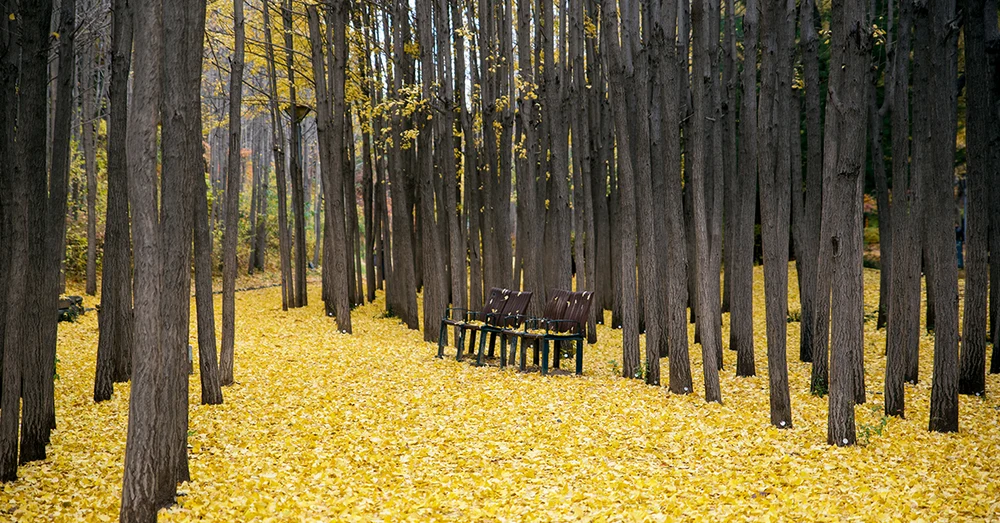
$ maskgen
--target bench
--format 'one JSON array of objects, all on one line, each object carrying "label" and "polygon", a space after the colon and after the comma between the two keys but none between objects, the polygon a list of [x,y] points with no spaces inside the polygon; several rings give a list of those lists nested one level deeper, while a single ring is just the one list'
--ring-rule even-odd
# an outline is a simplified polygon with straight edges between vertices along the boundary
[{"label": "bench", "polygon": [[479,341],[479,349],[477,353],[477,365],[482,365],[487,333],[490,338],[488,357],[494,357],[495,343],[498,335],[501,339],[501,350],[500,367],[505,366],[506,362],[507,336],[505,332],[520,326],[532,296],[532,291],[512,291],[507,300],[503,311],[497,317],[488,317],[486,322],[480,328],[482,334]]},{"label": "bench", "polygon": [[[456,327],[459,332],[456,342],[456,359],[461,361],[464,350],[466,330],[470,330],[474,333],[469,347],[474,346],[476,333],[482,324],[489,320],[499,321],[511,293],[509,289],[491,288],[486,301],[480,311],[472,311],[468,309],[451,307],[447,308],[441,322],[437,358],[444,358],[444,345],[446,341],[446,331],[448,326]],[[456,318],[456,313],[461,313],[460,317]]]},{"label": "bench", "polygon": [[[562,290],[556,290],[546,304],[542,318],[523,318],[523,331],[512,328],[505,329],[503,333],[515,343],[517,338],[521,339],[520,356],[520,369],[525,371],[526,359],[526,343],[532,343],[535,349],[534,362],[538,364],[538,346],[541,342],[542,349],[540,373],[548,375],[549,343],[555,341],[557,345],[562,342],[576,342],[576,374],[581,375],[583,370],[583,342],[585,338],[588,315],[593,299],[593,293],[589,291],[573,292]],[[554,367],[559,368],[561,352],[557,347],[554,357]]]}]

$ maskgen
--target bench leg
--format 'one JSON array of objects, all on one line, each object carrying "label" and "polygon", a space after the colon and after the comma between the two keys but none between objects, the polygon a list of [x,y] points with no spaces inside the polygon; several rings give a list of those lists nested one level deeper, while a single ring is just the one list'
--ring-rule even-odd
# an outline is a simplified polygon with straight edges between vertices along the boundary
[{"label": "bench leg", "polygon": [[471,337],[468,344],[468,351],[471,355],[476,349],[477,345],[476,346],[478,331],[476,330],[472,330]]},{"label": "bench leg", "polygon": [[510,347],[510,358],[509,365],[513,366],[516,361],[517,337],[516,336],[509,338],[508,342]]},{"label": "bench leg", "polygon": [[502,334],[500,334],[501,353],[500,362],[500,367],[502,368],[506,366],[507,348],[506,337]]},{"label": "bench leg", "polygon": [[541,375],[548,375],[549,346],[549,341],[543,338],[542,343],[542,348],[541,371]]},{"label": "bench leg", "polygon": [[484,331],[480,337],[478,349],[477,353],[476,366],[483,366],[483,357],[487,335]]},{"label": "bench leg", "polygon": [[446,325],[443,320],[441,323],[439,337],[437,358],[443,358],[444,354],[444,345],[446,341]]},{"label": "bench leg", "polygon": [[525,338],[521,338],[520,345],[520,371],[525,371],[526,357],[526,347],[525,345],[527,341]]},{"label": "bench leg", "polygon": [[[492,359],[495,355],[495,346],[497,335],[496,333],[491,332],[490,335],[488,357]],[[485,340],[485,331],[482,338]]]},{"label": "bench leg", "polygon": [[536,339],[533,342],[533,363],[536,367],[540,365],[540,356],[539,348],[540,340]]},{"label": "bench leg", "polygon": [[462,328],[459,328],[459,333],[456,345],[457,350],[456,355],[456,360],[461,361],[464,349],[465,343],[466,329]]},{"label": "bench leg", "polygon": [[554,362],[553,366],[556,370],[560,368],[560,364],[562,345],[562,341],[558,340],[553,343],[554,358]]},{"label": "bench leg", "polygon": [[577,343],[576,357],[576,375],[582,375],[583,371],[583,340],[579,339],[576,343]]}]

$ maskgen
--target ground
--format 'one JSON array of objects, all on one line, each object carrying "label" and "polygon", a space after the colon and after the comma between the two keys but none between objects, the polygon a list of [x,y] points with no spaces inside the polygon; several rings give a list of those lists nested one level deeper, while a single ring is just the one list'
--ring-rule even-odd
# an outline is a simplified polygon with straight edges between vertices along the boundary
[{"label": "ground", "polygon": [[[855,407],[862,446],[843,448],[826,446],[826,400],[808,395],[809,365],[797,361],[798,323],[790,323],[788,356],[794,429],[778,430],[769,425],[761,270],[756,271],[755,321],[757,378],[734,378],[735,353],[726,350],[721,382],[723,405],[704,403],[699,348],[690,348],[696,394],[682,396],[615,375],[621,359],[621,334],[601,326],[597,345],[585,347],[585,376],[542,376],[493,367],[477,368],[453,358],[435,359],[436,347],[383,313],[382,299],[353,311],[354,335],[338,334],[333,321],[322,315],[318,283],[310,287],[310,307],[282,313],[277,287],[237,294],[236,384],[224,389],[225,405],[201,406],[197,369],[191,377],[190,462],[192,481],[181,486],[177,505],[160,513],[160,521],[303,521],[746,520],[995,520],[1000,517],[1000,395],[1000,375],[988,376],[986,398],[962,397],[959,434],[927,432],[933,339],[922,339],[920,383],[906,388],[908,419],[882,419],[884,332],[875,332],[874,315],[865,325],[867,404]],[[127,417],[128,384],[116,386],[113,400],[95,405],[92,399],[97,334],[96,315],[92,312],[59,328],[57,399],[58,428],[53,434],[47,460],[21,467],[19,481],[2,486],[0,520],[110,521],[118,519]],[[878,273],[866,272],[866,313],[876,309]],[[793,288],[791,309],[798,309]]]}]

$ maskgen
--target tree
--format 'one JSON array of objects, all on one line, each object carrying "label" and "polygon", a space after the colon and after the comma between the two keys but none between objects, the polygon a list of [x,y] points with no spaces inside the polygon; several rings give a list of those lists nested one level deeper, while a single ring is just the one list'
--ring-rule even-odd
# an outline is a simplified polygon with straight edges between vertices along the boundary
[{"label": "tree", "polygon": [[715,200],[721,206],[722,185],[716,180],[711,181],[712,192],[708,193],[707,177],[714,174],[708,163],[708,150],[705,146],[711,135],[706,123],[709,118],[712,77],[713,73],[709,56],[710,42],[707,37],[711,33],[708,0],[693,3],[691,20],[695,36],[692,80],[693,111],[691,133],[686,141],[687,153],[691,165],[690,174],[695,250],[697,261],[697,287],[698,297],[696,302],[698,321],[701,326],[701,339],[706,401],[715,401],[721,403],[718,375],[719,347],[721,343],[721,305],[719,299],[719,273],[711,269],[720,244],[710,237],[709,215],[714,216]]},{"label": "tree", "polygon": [[630,80],[626,75],[626,64],[619,36],[618,10],[615,0],[602,0],[602,36],[605,40],[606,56],[610,87],[609,100],[613,109],[620,169],[618,183],[621,229],[621,258],[620,262],[621,282],[623,349],[623,377],[634,378],[639,370],[640,359],[638,337],[639,333],[636,286],[636,247],[635,184],[628,121],[629,116],[625,101],[626,93],[625,83]]},{"label": "tree", "polygon": [[748,0],[743,20],[744,36],[744,59],[742,75],[742,87],[744,95],[741,100],[739,156],[740,160],[740,175],[734,179],[737,187],[733,189],[733,221],[726,224],[728,229],[732,229],[733,245],[726,247],[731,257],[727,260],[725,277],[730,289],[730,348],[737,351],[737,361],[736,376],[755,376],[753,325],[753,264],[754,220],[757,198],[757,142],[755,138],[757,130],[757,62],[759,10],[757,0]]},{"label": "tree", "polygon": [[294,59],[295,55],[293,34],[293,12],[291,0],[284,0],[282,7],[282,14],[288,83],[289,87],[289,104],[286,111],[290,118],[290,136],[289,174],[291,181],[293,222],[295,284],[293,306],[298,307],[306,306],[308,302],[308,295],[306,287],[306,248],[304,204],[305,199],[303,182],[302,161],[300,153],[301,135],[299,124],[299,107],[297,102]]},{"label": "tree", "polygon": [[955,0],[932,0],[915,10],[914,88],[914,163],[926,191],[925,229],[929,265],[928,280],[934,291],[932,306],[934,310],[934,359],[929,430],[941,432],[956,432],[958,428],[958,309],[957,266],[954,245],[955,210],[953,192],[957,96],[955,80],[957,73],[957,32],[952,26],[955,15]]},{"label": "tree", "polygon": [[101,309],[98,314],[99,334],[95,380],[94,401],[110,400],[113,391],[112,383],[125,381],[130,377],[133,338],[131,238],[129,232],[128,171],[126,147],[128,115],[127,98],[128,77],[131,63],[132,31],[131,13],[124,0],[116,0],[112,9],[112,41],[109,132],[107,151],[108,202],[105,223],[105,241],[101,283],[102,287]]},{"label": "tree", "polygon": [[991,110],[995,101],[991,100],[990,75],[986,53],[985,0],[966,0],[964,4],[965,22],[965,49],[967,108],[967,163],[968,203],[966,219],[966,281],[959,383],[959,393],[980,395],[985,392],[985,381],[988,268],[988,235],[991,225],[989,217],[989,194],[990,170],[998,168],[991,165],[991,147],[1000,146],[995,129],[995,115]]},{"label": "tree", "polygon": [[[863,334],[863,303],[861,209],[866,137],[867,79],[872,38],[864,0],[845,0],[833,3],[831,29],[833,36],[827,108],[822,224],[820,242],[822,259],[826,260],[832,270],[831,283],[832,295],[830,313],[832,324],[830,357],[829,406],[827,440],[830,445],[853,445],[856,441],[854,416],[855,378],[853,371],[856,354],[862,352]],[[824,352],[813,354],[815,366],[818,357],[826,357]],[[825,289],[820,300],[827,300]],[[827,329],[827,324],[820,324],[818,328]]]},{"label": "tree", "polygon": [[129,109],[127,137],[130,205],[132,212],[132,230],[135,279],[133,369],[129,401],[129,415],[120,519],[123,523],[155,521],[157,507],[155,495],[157,482],[163,478],[155,469],[158,415],[158,389],[162,370],[160,338],[160,233],[157,212],[156,163],[157,125],[160,96],[161,18],[160,1],[154,0],[130,5],[135,34],[142,35],[143,45],[136,46],[133,58],[133,95]]},{"label": "tree", "polygon": [[920,178],[910,164],[909,116],[910,110],[909,96],[912,2],[905,0],[900,2],[892,62],[891,83],[892,163],[892,202],[891,209],[894,240],[891,255],[895,267],[889,283],[889,316],[887,326],[886,351],[885,409],[887,415],[905,417],[904,383],[909,368],[913,368],[919,352],[921,226],[923,192]]},{"label": "tree", "polygon": [[234,0],[234,48],[231,60],[229,99],[229,157],[225,196],[225,223],[223,239],[223,261],[222,346],[220,354],[220,381],[222,385],[231,385],[234,381],[233,373],[235,338],[235,284],[237,268],[238,211],[240,190],[242,185],[242,172],[243,164],[241,160],[242,142],[241,138],[242,124],[242,101],[245,35],[243,11],[243,0]]},{"label": "tree", "polygon": [[282,279],[282,304],[283,310],[296,307],[295,282],[292,276],[291,260],[290,256],[291,248],[287,222],[287,204],[284,145],[284,135],[278,102],[275,57],[270,25],[270,1],[262,0],[262,6],[266,59],[268,78],[268,106],[271,123],[273,156],[277,186],[278,208],[279,248]]}]

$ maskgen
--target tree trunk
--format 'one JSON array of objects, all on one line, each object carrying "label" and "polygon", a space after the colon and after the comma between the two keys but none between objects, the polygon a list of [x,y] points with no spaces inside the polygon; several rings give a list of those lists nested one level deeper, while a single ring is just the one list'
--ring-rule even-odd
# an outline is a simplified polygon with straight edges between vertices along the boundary
[{"label": "tree trunk", "polygon": [[[957,75],[957,31],[953,26],[955,15],[955,0],[931,0],[925,10],[917,10],[915,19],[916,45],[914,51],[916,81],[926,79],[926,85],[914,92],[914,116],[914,159],[927,192],[927,212],[925,222],[929,260],[929,281],[935,295],[932,304],[935,316],[934,359],[930,412],[929,430],[940,432],[958,432],[958,387],[959,383],[958,348],[958,300],[956,252],[954,246],[955,205],[953,196],[957,93],[955,79]],[[917,159],[927,160],[922,165]]]},{"label": "tree trunk", "polygon": [[959,382],[959,393],[980,395],[985,392],[985,370],[987,330],[988,247],[990,191],[990,169],[999,169],[990,165],[991,155],[990,147],[999,145],[990,142],[991,128],[996,126],[995,114],[991,114],[990,73],[986,53],[985,0],[965,0],[964,5],[965,21],[965,58],[967,81],[967,151],[968,209],[966,218],[965,297]]},{"label": "tree trunk", "polygon": [[716,194],[706,194],[706,177],[712,175],[713,171],[708,164],[709,157],[705,142],[710,138],[706,123],[710,117],[711,86],[713,73],[708,52],[712,46],[709,37],[713,32],[710,28],[710,8],[707,0],[693,3],[691,20],[694,31],[694,56],[692,62],[693,113],[690,137],[686,140],[691,175],[690,179],[695,247],[696,265],[699,269],[696,277],[698,297],[696,302],[698,322],[701,327],[701,339],[706,401],[721,402],[718,373],[721,316],[719,298],[719,273],[712,270],[714,251],[720,247],[710,236],[709,216],[714,214],[711,201],[715,199]]},{"label": "tree trunk", "polygon": [[292,276],[291,259],[291,247],[287,223],[287,204],[284,145],[284,136],[278,101],[275,58],[270,26],[270,8],[268,0],[263,0],[262,4],[266,59],[269,79],[269,110],[271,122],[272,134],[273,161],[276,178],[278,206],[279,252],[281,269],[282,293],[282,307],[284,311],[290,307],[295,308],[295,282]]},{"label": "tree trunk", "polygon": [[308,302],[306,283],[306,246],[304,206],[305,204],[301,152],[301,128],[298,122],[294,59],[295,55],[294,48],[292,19],[293,13],[291,0],[284,0],[282,11],[289,91],[290,123],[290,171],[293,220],[295,297],[294,307],[305,307]]},{"label": "tree trunk", "polygon": [[625,84],[629,80],[626,76],[626,67],[622,49],[617,37],[619,33],[616,0],[602,0],[602,38],[605,38],[606,58],[610,86],[609,97],[614,116],[620,166],[618,191],[620,200],[621,241],[621,259],[620,257],[623,348],[623,376],[629,378],[637,377],[640,371],[639,333],[636,285],[636,221],[634,177],[632,165]]},{"label": "tree trunk", "polygon": [[[48,215],[47,178],[44,172],[38,172],[46,153],[45,109],[46,105],[44,94],[47,81],[45,70],[49,47],[48,38],[52,8],[51,2],[45,1],[29,9],[22,4],[21,15],[21,62],[18,86],[18,118],[16,152],[20,178],[24,177],[26,202],[29,206],[26,212],[28,265],[25,281],[27,296],[24,302],[26,331],[23,338],[21,395],[22,402],[19,464],[44,459],[50,421],[46,411],[46,381],[52,382],[52,366],[46,366],[49,349],[49,330],[52,319],[45,311],[51,311],[56,302],[57,292],[53,294],[58,282],[47,281],[53,274],[52,266],[39,260],[52,261],[47,226],[52,217]],[[60,184],[58,175],[54,169],[52,180],[65,195],[64,183]],[[61,216],[65,219],[65,207]]]},{"label": "tree trunk", "polygon": [[120,519],[123,523],[155,521],[157,508],[155,495],[157,482],[165,479],[156,469],[156,445],[162,434],[158,429],[158,390],[161,379],[160,312],[160,233],[157,212],[157,127],[160,95],[161,19],[160,1],[153,0],[130,6],[135,34],[142,35],[144,45],[136,47],[134,57],[133,94],[128,114],[127,144],[129,201],[131,209],[135,280],[133,369],[129,400],[129,415]]},{"label": "tree trunk", "polygon": [[127,125],[128,121],[127,88],[132,46],[132,22],[129,10],[124,0],[116,0],[112,12],[112,42],[109,131],[107,151],[108,198],[105,225],[105,242],[101,281],[102,285],[101,309],[98,314],[99,334],[95,380],[94,401],[110,400],[113,391],[112,382],[125,382],[131,376],[133,336],[131,240],[129,231],[128,170],[126,155]]},{"label": "tree trunk", "polygon": [[827,444],[842,446],[855,444],[856,438],[854,415],[855,393],[854,367],[857,356],[863,349],[862,211],[861,206],[865,159],[867,91],[872,39],[864,0],[847,0],[841,4],[834,4],[831,29],[834,35],[828,101],[827,136],[836,139],[836,145],[828,143],[824,176],[828,180],[824,193],[821,244],[828,249],[832,278],[832,299],[830,316],[832,320]]},{"label": "tree trunk", "polygon": [[759,26],[759,9],[757,0],[748,0],[743,20],[744,36],[744,58],[742,78],[743,96],[741,100],[740,135],[740,174],[736,179],[737,187],[733,187],[734,221],[726,224],[733,229],[731,255],[726,268],[726,279],[730,286],[730,348],[737,351],[737,362],[736,375],[746,377],[755,375],[753,324],[753,269],[754,223],[757,199],[757,109],[756,85],[757,81],[757,50]]},{"label": "tree trunk", "polygon": [[894,48],[891,79],[892,171],[892,202],[891,206],[893,234],[894,239],[890,256],[894,262],[894,270],[889,283],[889,313],[886,346],[885,411],[887,415],[905,417],[904,382],[907,378],[907,369],[915,367],[919,347],[921,229],[923,192],[920,179],[910,167],[909,98],[912,1],[902,0],[900,4]]},{"label": "tree trunk", "polygon": [[224,387],[235,383],[233,374],[235,339],[235,284],[237,269],[237,258],[236,253],[238,234],[239,193],[242,186],[242,163],[241,159],[242,143],[242,102],[245,36],[243,9],[243,0],[234,0],[234,48],[231,63],[229,99],[229,157],[225,199],[225,223],[223,239],[223,262],[222,343],[219,362],[220,382]]},{"label": "tree trunk", "polygon": [[[82,54],[83,65],[81,66],[80,93],[82,100],[82,113],[81,120],[83,125],[82,136],[87,192],[87,259],[85,292],[89,295],[94,296],[97,290],[96,271],[96,230],[97,214],[96,210],[97,188],[96,157],[96,136],[95,121],[93,80],[94,64],[93,45],[92,42]],[[63,237],[61,249],[58,254],[61,266],[65,253],[65,237]],[[65,63],[68,69],[73,70],[71,63]],[[59,32],[61,41],[63,33]],[[76,29],[70,28],[71,32]]]}]

